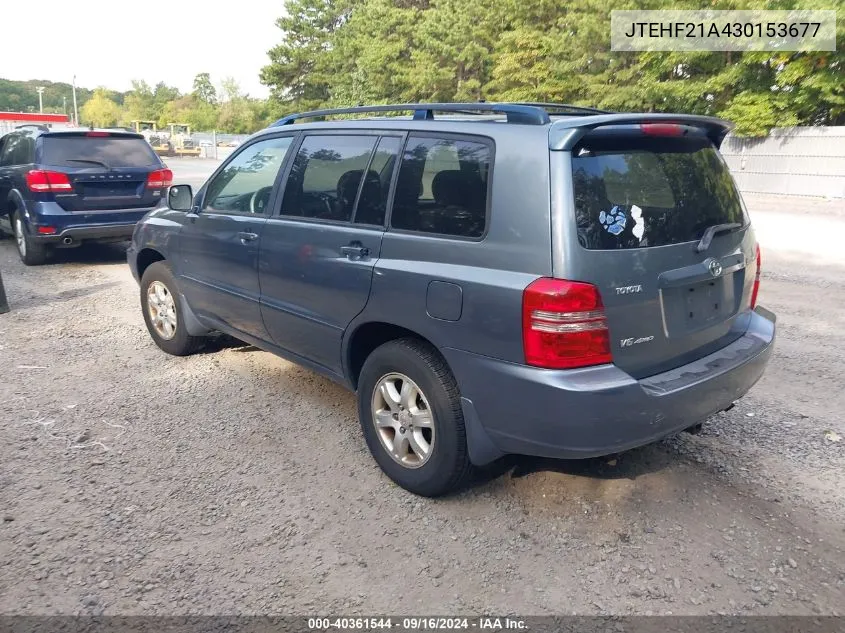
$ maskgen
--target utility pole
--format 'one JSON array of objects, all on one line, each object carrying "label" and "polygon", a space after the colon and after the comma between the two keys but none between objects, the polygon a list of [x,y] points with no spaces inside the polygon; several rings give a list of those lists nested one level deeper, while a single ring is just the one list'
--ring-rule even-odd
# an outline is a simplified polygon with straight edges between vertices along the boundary
[{"label": "utility pole", "polygon": [[76,85],[75,80],[76,78],[74,74],[73,79],[73,97],[74,119],[74,123],[77,127],[79,124],[79,120],[77,104]]},{"label": "utility pole", "polygon": [[44,87],[36,87],[36,90],[39,96],[39,112],[43,114],[43,93],[45,89]]},{"label": "utility pole", "polygon": [[66,114],[67,114],[67,100],[66,96],[63,96],[63,113]]}]

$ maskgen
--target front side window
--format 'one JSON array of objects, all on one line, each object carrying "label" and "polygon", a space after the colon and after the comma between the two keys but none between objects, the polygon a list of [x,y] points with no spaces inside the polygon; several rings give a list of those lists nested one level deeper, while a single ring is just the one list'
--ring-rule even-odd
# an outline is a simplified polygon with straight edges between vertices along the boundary
[{"label": "front side window", "polygon": [[203,206],[204,210],[223,212],[263,214],[268,213],[268,205],[276,178],[292,141],[292,137],[280,137],[259,141],[245,148],[209,183]]},{"label": "front side window", "polygon": [[375,136],[334,135],[316,135],[305,138],[295,158],[285,189],[281,213],[286,216],[330,220],[347,222],[351,220],[363,175],[369,163],[377,140]]},{"label": "front side window", "polygon": [[492,151],[488,143],[442,138],[412,136],[408,140],[399,172],[390,226],[400,229],[473,238],[481,237],[485,231],[488,187]]}]

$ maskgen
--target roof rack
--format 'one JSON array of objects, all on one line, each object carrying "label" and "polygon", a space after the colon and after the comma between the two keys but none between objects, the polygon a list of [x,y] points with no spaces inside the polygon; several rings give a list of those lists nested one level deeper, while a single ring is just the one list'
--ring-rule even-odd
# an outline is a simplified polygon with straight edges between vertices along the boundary
[{"label": "roof rack", "polygon": [[582,114],[611,114],[611,111],[585,106],[577,106],[568,104],[544,102],[516,102],[517,105],[521,105],[532,106],[542,108],[548,111],[552,110],[556,113],[563,113],[575,115]]},{"label": "roof rack", "polygon": [[320,118],[333,115],[377,113],[386,112],[413,112],[413,120],[432,120],[435,112],[447,112],[469,114],[488,112],[505,114],[508,123],[517,123],[533,125],[544,125],[550,123],[550,117],[544,108],[527,104],[471,102],[469,103],[425,103],[363,106],[318,110],[293,114],[278,120],[271,127],[289,125],[301,119],[312,118]]}]

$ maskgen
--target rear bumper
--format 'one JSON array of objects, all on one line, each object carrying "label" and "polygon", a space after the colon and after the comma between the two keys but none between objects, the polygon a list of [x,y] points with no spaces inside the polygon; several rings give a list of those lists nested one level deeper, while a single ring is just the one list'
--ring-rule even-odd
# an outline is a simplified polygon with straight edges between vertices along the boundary
[{"label": "rear bumper", "polygon": [[74,242],[80,242],[86,240],[105,240],[109,239],[118,240],[131,238],[136,222],[129,223],[72,226],[65,228],[56,234],[46,236],[44,235],[32,235],[34,240],[46,243],[64,243],[68,237]]},{"label": "rear bumper", "polygon": [[576,370],[544,370],[506,362],[452,349],[442,350],[459,381],[473,462],[482,464],[509,453],[558,458],[586,458],[614,453],[647,444],[685,429],[728,407],[747,392],[761,377],[772,351],[775,337],[775,315],[760,307],[751,315],[747,332],[740,338],[718,351],[682,367],[640,380],[635,379],[612,364]]},{"label": "rear bumper", "polygon": [[[68,237],[74,242],[89,240],[112,240],[129,239],[132,235],[135,225],[149,212],[156,207],[145,207],[134,209],[111,209],[86,212],[68,212],[54,202],[41,202],[28,205],[26,220],[31,238],[39,242],[57,244],[63,244]],[[56,231],[48,235],[38,233],[38,227],[51,227]]]}]

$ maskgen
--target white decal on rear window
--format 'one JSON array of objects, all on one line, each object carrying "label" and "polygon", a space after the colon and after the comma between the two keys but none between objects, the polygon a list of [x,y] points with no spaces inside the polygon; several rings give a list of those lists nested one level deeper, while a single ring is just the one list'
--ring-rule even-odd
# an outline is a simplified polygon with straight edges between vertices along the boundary
[{"label": "white decal on rear window", "polygon": [[635,237],[640,241],[642,241],[645,226],[642,217],[642,209],[636,205],[632,205],[631,214],[635,224],[632,230]]}]

